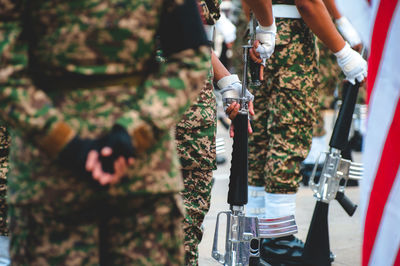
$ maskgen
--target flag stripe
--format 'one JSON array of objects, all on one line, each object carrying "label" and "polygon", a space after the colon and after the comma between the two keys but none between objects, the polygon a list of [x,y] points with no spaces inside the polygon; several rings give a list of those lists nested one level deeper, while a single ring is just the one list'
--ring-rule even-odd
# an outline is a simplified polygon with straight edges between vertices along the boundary
[{"label": "flag stripe", "polygon": [[400,249],[399,247],[395,261],[393,265],[396,266],[400,266]]},{"label": "flag stripe", "polygon": [[400,156],[398,156],[398,152],[400,149],[400,139],[398,135],[400,131],[400,102],[398,100],[395,113],[388,133],[380,161],[370,196],[374,200],[369,202],[368,208],[365,221],[362,261],[362,265],[368,265],[373,247],[387,200],[389,195],[400,165]]},{"label": "flag stripe", "polygon": [[371,53],[369,57],[368,67],[368,71],[367,102],[368,104],[371,94],[374,87],[376,78],[381,61],[382,56],[384,47],[386,42],[388,30],[398,1],[394,0],[381,0],[376,16],[372,35],[371,44]]}]

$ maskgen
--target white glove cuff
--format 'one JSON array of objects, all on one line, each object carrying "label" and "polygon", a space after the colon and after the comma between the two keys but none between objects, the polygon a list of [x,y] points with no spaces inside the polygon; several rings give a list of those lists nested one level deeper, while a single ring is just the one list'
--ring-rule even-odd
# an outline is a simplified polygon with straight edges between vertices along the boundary
[{"label": "white glove cuff", "polygon": [[296,201],[296,194],[278,194],[266,193],[265,196],[265,217],[268,218],[274,219],[275,218],[279,218],[291,215],[295,215]]},{"label": "white glove cuff", "polygon": [[350,54],[352,50],[349,44],[346,42],[345,46],[339,51],[333,54],[339,59],[342,59],[346,57]]},{"label": "white glove cuff", "polygon": [[229,86],[230,85],[236,82],[240,82],[240,81],[237,75],[235,74],[231,75],[229,75],[222,78],[217,82],[217,86],[221,89],[222,89]]},{"label": "white glove cuff", "polygon": [[264,32],[271,32],[276,34],[277,30],[276,23],[275,25],[275,20],[273,20],[273,24],[269,26],[265,26],[259,25],[258,27],[259,31]]},{"label": "white glove cuff", "polygon": [[350,23],[346,17],[343,16],[341,17],[340,18],[335,20],[335,23],[337,27],[342,28],[347,27]]}]

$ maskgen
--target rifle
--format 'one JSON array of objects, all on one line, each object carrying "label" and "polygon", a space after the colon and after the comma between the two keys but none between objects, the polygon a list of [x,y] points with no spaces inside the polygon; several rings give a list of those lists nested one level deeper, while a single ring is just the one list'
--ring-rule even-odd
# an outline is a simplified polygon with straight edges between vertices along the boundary
[{"label": "rifle", "polygon": [[[248,132],[248,103],[249,99],[245,97],[246,93],[248,58],[248,52],[252,45],[245,45],[243,48],[244,65],[241,95],[239,99],[229,99],[227,103],[239,102],[241,108],[233,121],[234,129],[233,147],[230,174],[230,178],[228,196],[228,202],[230,205],[230,210],[225,212],[220,212],[217,216],[212,252],[212,257],[222,264],[231,266],[236,265],[249,265],[249,263],[258,265],[260,253],[260,238],[266,238],[279,237],[292,234],[297,232],[297,227],[293,215],[276,219],[260,219],[256,217],[246,217],[244,211],[244,206],[248,200]],[[227,218],[225,244],[225,253],[219,253],[218,248],[219,223],[221,215],[225,214]]]},{"label": "rifle", "polygon": [[349,178],[357,179],[362,176],[362,169],[361,165],[341,158],[341,151],[346,147],[357,97],[358,91],[360,85],[357,81],[355,85],[346,82],[343,89],[345,96],[338,115],[329,144],[330,148],[326,155],[323,167],[319,180],[316,184],[314,179],[317,169],[318,159],[310,179],[309,185],[314,192],[314,196],[317,200],[307,236],[302,257],[305,265],[313,265],[318,266],[331,265],[330,258],[328,219],[328,210],[330,201],[336,199],[350,217],[353,215],[357,207],[344,193],[346,183]]}]

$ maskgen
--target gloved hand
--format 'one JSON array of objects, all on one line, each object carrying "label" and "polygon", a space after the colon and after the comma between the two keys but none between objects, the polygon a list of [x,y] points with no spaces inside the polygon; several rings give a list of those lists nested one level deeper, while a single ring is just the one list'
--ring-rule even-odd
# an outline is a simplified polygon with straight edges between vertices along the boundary
[{"label": "gloved hand", "polygon": [[260,25],[256,27],[256,39],[261,43],[256,47],[255,51],[259,54],[261,59],[264,66],[267,59],[271,57],[272,53],[274,52],[275,44],[275,38],[277,29],[274,21],[273,24],[270,26],[265,27]]},{"label": "gloved hand", "polygon": [[[230,75],[222,78],[217,82],[217,86],[220,88],[220,92],[222,96],[223,106],[225,111],[232,101],[237,101],[237,100],[240,96],[241,91],[242,89],[242,85],[237,75]],[[254,97],[246,88],[246,94],[245,96],[250,100],[248,101],[253,101]]]},{"label": "gloved hand", "polygon": [[345,47],[338,52],[334,54],[337,58],[338,65],[340,66],[347,79],[350,83],[355,84],[355,80],[362,82],[367,75],[367,63],[362,57],[359,53],[352,49],[346,41]]},{"label": "gloved hand", "polygon": [[348,19],[346,17],[342,16],[341,18],[335,20],[335,23],[339,31],[344,38],[350,45],[350,46],[354,48],[356,46],[361,44],[362,42],[360,37],[355,29]]},{"label": "gloved hand", "polygon": [[135,157],[135,148],[133,147],[131,138],[124,128],[119,125],[114,125],[111,131],[104,136],[97,139],[83,139],[77,136],[74,137],[59,154],[58,159],[63,166],[73,169],[82,175],[91,176],[90,172],[86,171],[85,167],[88,154],[91,150],[95,150],[100,154],[103,147],[111,147],[113,155],[106,157],[100,155],[100,160],[104,171],[110,173],[114,172],[113,162],[122,155],[126,159]]}]

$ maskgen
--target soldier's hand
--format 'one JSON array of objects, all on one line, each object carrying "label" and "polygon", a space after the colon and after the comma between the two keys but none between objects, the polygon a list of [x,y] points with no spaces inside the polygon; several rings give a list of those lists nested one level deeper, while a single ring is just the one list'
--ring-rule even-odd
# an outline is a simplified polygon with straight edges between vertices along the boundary
[{"label": "soldier's hand", "polygon": [[[121,163],[120,156],[125,160],[135,157],[135,150],[129,135],[122,126],[115,125],[109,133],[102,137],[97,139],[83,139],[78,136],[75,136],[60,153],[58,157],[60,163],[64,166],[75,171],[83,176],[92,177],[93,171],[99,174],[99,165],[94,163],[92,171],[87,171],[87,162],[89,153],[97,152],[98,158],[100,162],[101,170],[110,174],[114,174],[116,170],[115,167],[115,161],[119,166]],[[107,153],[107,148],[104,152],[104,147],[109,147],[113,150],[111,153]],[[118,168],[117,176],[121,174]]]},{"label": "soldier's hand", "polygon": [[337,58],[338,64],[341,68],[347,79],[350,83],[355,84],[355,80],[362,82],[367,76],[367,63],[361,55],[350,47],[347,42],[344,47],[338,52],[334,54]]},{"label": "soldier's hand", "polygon": [[[240,104],[236,102],[234,102],[227,108],[226,113],[233,122],[234,117],[235,118],[238,113],[240,109]],[[255,114],[254,112],[254,108],[253,103],[254,102],[250,101],[248,107],[249,105],[249,114],[253,116]],[[231,138],[234,137],[234,127],[233,123],[231,123],[229,132]],[[250,134],[254,133],[253,132],[251,125],[250,120],[248,120],[248,133]]]},{"label": "soldier's hand", "polygon": [[265,27],[260,25],[256,27],[256,38],[259,42],[259,44],[255,42],[256,46],[252,48],[254,53],[256,51],[262,61],[259,62],[265,66],[265,63],[268,58],[270,58],[274,51],[275,45],[276,27],[275,22],[270,26]]},{"label": "soldier's hand", "polygon": [[100,160],[100,156],[107,157],[111,156],[113,152],[112,148],[108,147],[104,147],[100,152],[100,155],[97,151],[93,150],[89,152],[86,163],[86,170],[92,173],[93,179],[97,181],[102,185],[115,184],[119,182],[126,174],[128,167],[134,164],[134,159],[132,158],[125,159],[123,156],[118,157],[113,163],[114,167],[114,173],[112,174],[104,171]]},{"label": "soldier's hand", "polygon": [[[232,102],[239,98],[242,90],[242,84],[239,79],[237,75],[230,75],[222,78],[217,82],[217,86],[220,88],[220,92],[222,96],[222,100],[224,108],[225,111],[231,103]],[[251,102],[254,98],[254,97],[246,88],[246,93],[245,97],[247,97]]]}]

